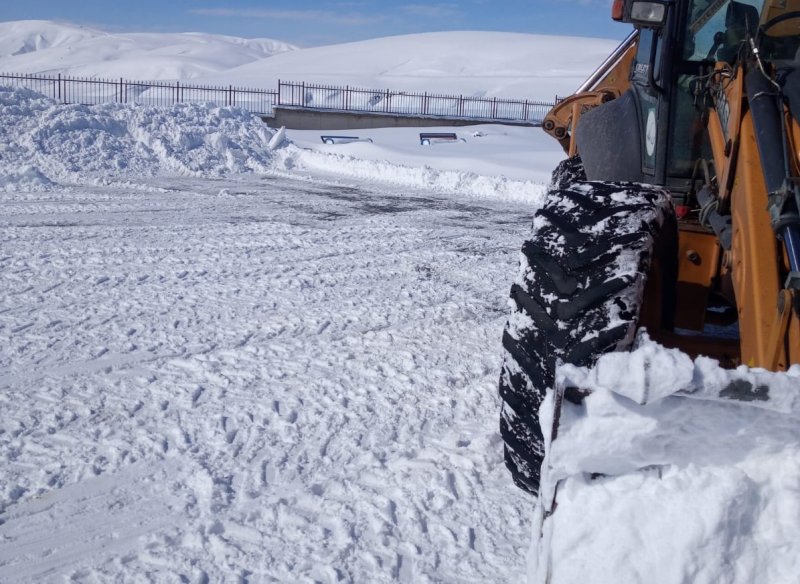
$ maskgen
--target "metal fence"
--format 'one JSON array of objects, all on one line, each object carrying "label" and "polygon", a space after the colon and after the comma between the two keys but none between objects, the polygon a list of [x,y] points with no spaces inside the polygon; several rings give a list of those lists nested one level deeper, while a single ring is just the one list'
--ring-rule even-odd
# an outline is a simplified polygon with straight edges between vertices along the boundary
[{"label": "metal fence", "polygon": [[238,106],[260,115],[272,115],[274,106],[277,100],[277,90],[249,89],[230,86],[206,86],[174,82],[151,82],[126,80],[121,78],[117,80],[40,75],[0,74],[0,84],[29,88],[64,104],[137,103],[158,106],[167,106],[179,103],[212,103],[222,106]]},{"label": "metal fence", "polygon": [[165,106],[181,103],[212,103],[222,106],[238,106],[258,115],[272,116],[275,106],[318,110],[440,117],[444,119],[459,119],[539,124],[558,99],[552,102],[445,95],[439,94],[329,86],[304,83],[279,81],[277,90],[251,89],[228,86],[205,86],[176,82],[116,80],[33,74],[0,74],[0,84],[30,88],[64,104],[139,103],[148,105]]},{"label": "metal fence", "polygon": [[541,123],[547,113],[559,99],[552,102],[445,95],[433,93],[403,92],[310,84],[302,82],[291,82],[279,81],[278,102],[280,106],[344,111],[439,117],[476,120]]}]

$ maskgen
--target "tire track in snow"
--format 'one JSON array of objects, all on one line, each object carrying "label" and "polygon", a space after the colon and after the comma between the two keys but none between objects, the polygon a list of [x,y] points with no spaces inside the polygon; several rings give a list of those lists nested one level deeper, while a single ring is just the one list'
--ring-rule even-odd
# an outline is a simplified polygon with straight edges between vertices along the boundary
[{"label": "tire track in snow", "polygon": [[[80,201],[82,227],[20,227],[62,211],[58,201],[29,201],[14,207],[16,222],[2,225],[3,249],[14,248],[13,269],[0,274],[18,294],[0,298],[0,360],[8,388],[1,395],[0,452],[9,455],[8,471],[0,479],[0,497],[6,502],[0,534],[12,549],[24,542],[16,527],[27,517],[24,506],[39,497],[64,494],[62,506],[73,504],[69,488],[105,478],[122,486],[129,468],[178,460],[171,483],[183,506],[174,522],[128,538],[125,550],[99,547],[90,554],[60,559],[62,572],[82,579],[157,574],[164,578],[304,582],[489,582],[521,579],[529,502],[510,486],[502,466],[494,396],[506,292],[526,211],[393,193],[289,185],[188,180],[174,182],[182,191],[142,194],[121,190],[118,199],[96,188],[65,197],[66,214]],[[124,506],[135,511],[141,489],[133,485]],[[249,194],[218,195],[223,185]],[[9,557],[0,568],[16,570],[20,563]]]}]

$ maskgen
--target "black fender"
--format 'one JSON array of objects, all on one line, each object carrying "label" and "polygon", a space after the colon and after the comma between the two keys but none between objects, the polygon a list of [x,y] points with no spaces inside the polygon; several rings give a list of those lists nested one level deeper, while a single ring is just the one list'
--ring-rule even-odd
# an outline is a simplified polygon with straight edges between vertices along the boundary
[{"label": "black fender", "polygon": [[644,182],[642,167],[642,135],[636,97],[634,90],[629,90],[618,98],[590,110],[582,115],[577,126],[575,138],[578,152],[583,162],[588,180],[631,182]]}]

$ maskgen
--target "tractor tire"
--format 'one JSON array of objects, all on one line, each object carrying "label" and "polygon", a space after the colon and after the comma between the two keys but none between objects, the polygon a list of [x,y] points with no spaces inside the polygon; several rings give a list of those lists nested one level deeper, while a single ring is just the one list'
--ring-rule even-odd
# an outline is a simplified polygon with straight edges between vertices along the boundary
[{"label": "tractor tire", "polygon": [[587,177],[581,159],[578,155],[561,161],[553,171],[551,179],[551,188],[556,189],[567,188],[573,183],[586,181]]},{"label": "tractor tire", "polygon": [[534,495],[538,494],[541,466],[544,456],[544,440],[537,413],[548,388],[553,387],[557,361],[590,367],[602,353],[629,348],[635,336],[647,275],[662,228],[674,227],[669,193],[659,187],[630,183],[607,183],[582,180],[580,162],[573,159],[562,164],[556,169],[546,203],[534,216],[533,237],[522,246],[519,270],[511,289],[510,304],[512,311],[503,334],[504,359],[499,386],[501,400],[500,431],[504,441],[505,461],[516,485]]}]

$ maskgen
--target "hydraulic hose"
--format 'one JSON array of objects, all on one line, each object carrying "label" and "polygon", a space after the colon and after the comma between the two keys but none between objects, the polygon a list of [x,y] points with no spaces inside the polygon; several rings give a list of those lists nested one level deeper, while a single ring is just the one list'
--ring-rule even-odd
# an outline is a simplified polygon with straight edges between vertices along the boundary
[{"label": "hydraulic hose", "polygon": [[755,130],[756,140],[768,195],[768,208],[770,213],[772,226],[778,236],[784,241],[792,273],[786,286],[796,288],[800,287],[800,214],[798,196],[798,186],[791,178],[782,97],[778,89],[758,68],[747,73],[746,80],[748,100]]}]

